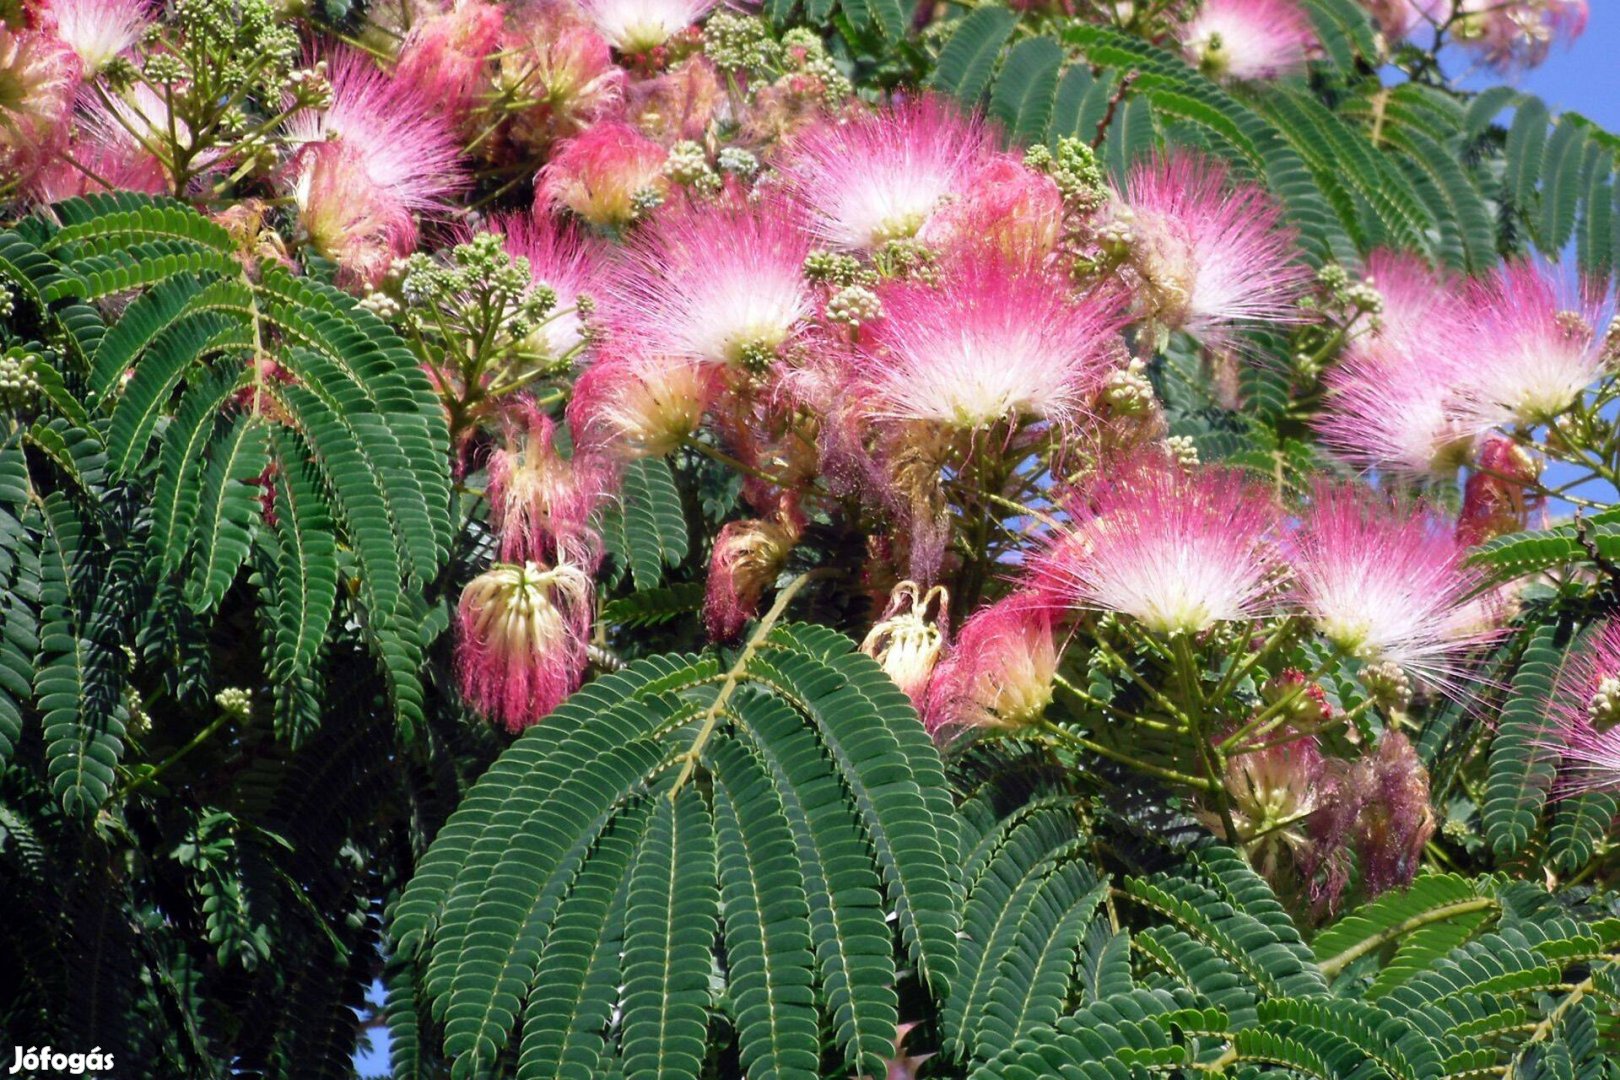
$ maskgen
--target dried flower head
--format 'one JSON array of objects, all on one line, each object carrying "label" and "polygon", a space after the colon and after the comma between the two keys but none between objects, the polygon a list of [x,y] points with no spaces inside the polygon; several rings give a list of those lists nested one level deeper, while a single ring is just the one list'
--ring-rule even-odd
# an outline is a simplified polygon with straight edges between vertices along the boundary
[{"label": "dried flower head", "polygon": [[949,595],[943,586],[935,586],[925,591],[915,581],[905,580],[894,587],[882,617],[867,634],[860,647],[861,651],[873,657],[916,705],[922,707],[929,682],[946,640]]},{"label": "dried flower head", "polygon": [[601,556],[601,539],[591,524],[591,516],[611,480],[611,472],[601,460],[587,453],[565,460],[555,446],[555,422],[526,398],[509,407],[504,418],[502,444],[491,452],[488,468],[491,523],[499,537],[499,558],[507,563],[564,562],[591,569]]},{"label": "dried flower head", "polygon": [[591,582],[581,568],[565,562],[550,567],[530,561],[521,565],[498,563],[469,583],[461,595],[458,618],[457,659],[463,696],[472,707],[515,733],[540,721],[577,687],[586,663],[586,643],[590,620]]},{"label": "dried flower head", "polygon": [[394,71],[395,81],[415,89],[420,96],[459,120],[464,120],[476,105],[490,78],[485,66],[501,41],[503,8],[480,0],[455,0],[447,10],[429,15],[415,24],[400,47]]},{"label": "dried flower head", "polygon": [[708,574],[704,614],[705,625],[712,639],[722,642],[736,639],[749,619],[755,615],[764,591],[774,583],[804,531],[805,519],[791,497],[784,497],[778,510],[771,518],[734,521],[723,526],[714,544]]}]

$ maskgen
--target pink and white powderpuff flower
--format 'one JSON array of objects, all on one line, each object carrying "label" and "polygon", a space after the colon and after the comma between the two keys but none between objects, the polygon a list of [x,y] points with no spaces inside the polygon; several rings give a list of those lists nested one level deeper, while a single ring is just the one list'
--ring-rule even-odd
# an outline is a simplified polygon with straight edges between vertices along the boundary
[{"label": "pink and white powderpuff flower", "polygon": [[977,430],[1004,419],[1033,419],[1069,427],[1084,417],[1112,367],[1124,318],[1115,297],[1099,289],[1071,302],[1063,285],[1030,266],[986,255],[950,265],[939,287],[912,281],[897,282],[880,292],[885,317],[864,334],[857,384],[867,395],[866,414],[884,419],[923,422],[960,430]]},{"label": "pink and white powderpuff flower", "polygon": [[1546,709],[1551,733],[1546,749],[1562,756],[1562,767],[1558,782],[1558,792],[1568,797],[1590,791],[1620,791],[1620,620],[1611,620],[1592,629],[1572,655],[1555,684]]},{"label": "pink and white powderpuff flower", "polygon": [[1110,470],[1076,500],[1074,531],[1057,539],[1032,565],[1032,579],[1038,591],[1064,604],[1128,615],[1150,632],[1165,635],[1201,633],[1223,623],[1266,616],[1275,605],[1279,568],[1275,545],[1280,513],[1268,493],[1236,472],[1217,468],[1187,469],[1158,456],[1145,456]]},{"label": "pink and white powderpuff flower", "polygon": [[593,571],[601,556],[601,537],[591,525],[591,515],[607,492],[613,471],[605,461],[587,452],[565,460],[555,445],[555,423],[530,400],[525,398],[509,408],[503,418],[502,442],[490,454],[488,465],[488,495],[492,525],[498,535],[499,557],[504,562],[568,563]]},{"label": "pink and white powderpuff flower", "polygon": [[1552,421],[1572,407],[1605,370],[1603,339],[1610,312],[1600,300],[1581,294],[1590,290],[1559,280],[1554,269],[1525,260],[1507,263],[1474,287],[1469,298],[1471,337],[1467,344],[1468,379],[1460,390],[1459,413],[1476,433],[1508,425],[1536,426]]},{"label": "pink and white powderpuff flower", "polygon": [[717,5],[718,0],[582,0],[580,5],[586,16],[603,36],[624,54],[641,54],[664,44],[673,36],[693,25]]},{"label": "pink and white powderpuff flower", "polygon": [[83,77],[91,78],[102,70],[110,61],[126,52],[136,44],[153,18],[148,0],[49,0],[45,9],[45,17],[56,37],[70,47],[81,60]]},{"label": "pink and white powderpuff flower", "polygon": [[76,133],[63,154],[57,156],[34,177],[29,187],[29,196],[40,203],[47,204],[95,192],[134,191],[155,195],[169,193],[169,179],[161,164],[114,122],[103,124],[93,116],[81,116]]},{"label": "pink and white powderpuff flower", "polygon": [[1461,0],[1459,21],[1453,26],[1454,39],[1482,54],[1487,63],[1503,70],[1514,67],[1533,67],[1544,61],[1556,40],[1571,42],[1585,30],[1590,13],[1588,0]]},{"label": "pink and white powderpuff flower", "polygon": [[1295,538],[1291,567],[1295,583],[1294,603],[1328,642],[1343,653],[1367,663],[1393,663],[1429,687],[1444,692],[1456,692],[1473,653],[1492,636],[1480,624],[1470,598],[1482,581],[1478,572],[1466,564],[1467,549],[1456,539],[1453,526],[1425,506],[1399,507],[1362,485],[1322,485],[1315,492]]},{"label": "pink and white powderpuff flower", "polygon": [[714,543],[708,574],[704,610],[704,621],[710,637],[717,642],[728,642],[738,638],[749,619],[755,616],[764,591],[774,583],[799,540],[807,523],[793,496],[785,494],[775,514],[769,518],[732,521],[723,526]]},{"label": "pink and white powderpuff flower", "polygon": [[414,89],[423,100],[434,102],[437,108],[463,121],[478,103],[480,94],[488,88],[489,74],[485,66],[501,41],[504,12],[501,6],[477,0],[457,0],[448,10],[427,16],[414,25],[402,44],[394,68],[394,81]]},{"label": "pink and white powderpuff flower", "polygon": [[1209,343],[1224,343],[1238,323],[1250,322],[1289,323],[1300,318],[1294,301],[1309,272],[1295,259],[1294,233],[1281,225],[1281,209],[1262,186],[1231,182],[1223,165],[1191,154],[1180,153],[1139,164],[1130,173],[1115,210],[1131,237],[1131,267],[1135,273],[1142,313],[1164,328],[1185,331]]},{"label": "pink and white powderpuff flower", "polygon": [[513,119],[512,137],[529,147],[543,147],[607,116],[623,98],[625,71],[614,63],[609,43],[571,9],[560,4],[538,4],[515,11],[497,58],[496,81],[501,88],[513,90],[525,104]]},{"label": "pink and white powderpuff flower", "polygon": [[928,685],[947,639],[949,595],[942,585],[925,590],[914,581],[904,580],[894,587],[883,615],[862,641],[860,651],[874,658],[884,670],[919,709],[925,704]]},{"label": "pink and white powderpuff flower", "polygon": [[288,135],[301,144],[283,178],[297,206],[299,228],[316,250],[338,262],[349,277],[373,285],[393,259],[409,253],[417,241],[416,215],[438,210],[462,183],[458,145],[443,116],[411,87],[393,81],[361,52],[337,49],[330,61],[331,105],[323,110],[301,110],[287,122]]},{"label": "pink and white powderpuff flower", "polygon": [[24,186],[54,158],[67,139],[82,66],[76,54],[58,38],[40,30],[13,29],[0,20],[0,188],[13,185]]},{"label": "pink and white powderpuff flower", "polygon": [[1272,79],[1301,72],[1316,41],[1308,18],[1296,0],[1205,0],[1194,17],[1177,31],[1188,58],[1213,78],[1243,81]]},{"label": "pink and white powderpuff flower", "polygon": [[940,663],[930,683],[922,713],[925,725],[937,741],[946,741],[972,729],[1018,729],[1038,722],[1051,702],[1060,653],[1053,610],[1041,598],[1028,593],[1016,593],[977,611],[963,624],[945,660]]},{"label": "pink and white powderpuff flower", "polygon": [[1327,405],[1314,421],[1324,443],[1356,467],[1412,479],[1453,477],[1470,452],[1474,434],[1457,415],[1457,395],[1464,380],[1469,348],[1467,314],[1461,284],[1435,272],[1416,256],[1379,251],[1368,258],[1366,276],[1384,301],[1375,331],[1353,339],[1342,361],[1326,375]]},{"label": "pink and white powderpuff flower", "polygon": [[538,177],[535,211],[538,216],[565,208],[590,225],[604,229],[620,229],[629,224],[640,210],[637,197],[649,192],[661,195],[667,185],[663,170],[667,151],[623,122],[603,120],[560,144]]},{"label": "pink and white powderpuff flower", "polygon": [[632,347],[686,361],[763,368],[802,330],[816,303],[802,269],[810,244],[778,202],[751,202],[737,195],[706,206],[677,205],[660,214],[631,242],[623,270],[611,284],[609,300]]},{"label": "pink and white powderpuff flower", "polygon": [[844,250],[872,249],[889,241],[915,236],[947,199],[968,194],[972,178],[991,152],[992,142],[988,129],[978,121],[962,116],[951,105],[932,97],[921,97],[885,109],[811,127],[792,140],[778,166],[812,233],[825,245]]},{"label": "pink and white powderpuff flower", "polygon": [[591,338],[585,310],[593,307],[603,286],[602,264],[606,256],[597,244],[580,236],[574,229],[556,226],[548,220],[535,221],[525,214],[493,218],[490,228],[504,237],[507,253],[528,262],[532,280],[550,287],[556,298],[556,305],[543,323],[535,328],[528,343],[545,359],[557,362],[578,356]]},{"label": "pink and white powderpuff flower", "polygon": [[973,172],[963,197],[946,203],[927,221],[918,238],[948,255],[987,250],[1013,261],[1038,262],[1052,253],[1062,233],[1064,207],[1061,193],[1052,177],[1025,166],[1016,156],[999,154]]},{"label": "pink and white powderpuff flower", "polygon": [[699,427],[719,388],[718,371],[712,365],[647,353],[609,350],[589,365],[576,382],[566,413],[575,446],[622,460],[665,456],[680,447]]},{"label": "pink and white powderpuff flower", "polygon": [[458,613],[457,661],[463,697],[473,708],[514,734],[542,720],[577,687],[587,663],[587,644],[591,613],[591,580],[581,568],[564,562],[552,567],[532,562],[521,564],[497,563],[467,585],[461,596]]},{"label": "pink and white powderpuff flower", "polygon": [[1451,0],[1361,0],[1362,6],[1366,8],[1389,41],[1399,41],[1424,26],[1438,27],[1449,17]]}]

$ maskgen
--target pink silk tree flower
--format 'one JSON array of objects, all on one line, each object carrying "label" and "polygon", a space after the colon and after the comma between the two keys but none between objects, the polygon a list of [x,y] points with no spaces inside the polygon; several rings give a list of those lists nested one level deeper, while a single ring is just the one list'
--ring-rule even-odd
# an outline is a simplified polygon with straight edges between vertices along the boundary
[{"label": "pink silk tree flower", "polygon": [[765,590],[775,582],[792,550],[797,544],[807,523],[792,496],[784,496],[776,513],[769,518],[732,521],[723,526],[714,544],[708,573],[703,621],[712,640],[728,643],[738,638],[748,620],[756,615]]},{"label": "pink silk tree flower", "polygon": [[494,217],[490,228],[504,237],[506,252],[528,262],[532,281],[547,285],[556,296],[556,307],[532,333],[528,342],[543,359],[556,364],[577,357],[587,345],[590,337],[585,309],[592,309],[604,284],[601,267],[607,255],[598,245],[580,236],[575,230],[556,226],[548,220],[535,221],[525,214]]},{"label": "pink silk tree flower", "polygon": [[1357,468],[1414,479],[1453,477],[1470,454],[1474,434],[1458,417],[1458,393],[1464,379],[1470,340],[1461,284],[1433,271],[1417,256],[1379,251],[1368,258],[1367,278],[1384,301],[1374,330],[1352,339],[1341,362],[1326,374],[1327,405],[1313,422],[1324,443]]},{"label": "pink silk tree flower", "polygon": [[1590,15],[1588,0],[1462,0],[1459,19],[1453,27],[1454,40],[1480,53],[1487,63],[1500,70],[1535,67],[1544,61],[1557,41],[1571,42],[1584,32]]},{"label": "pink silk tree flower", "polygon": [[960,115],[953,106],[933,97],[920,97],[879,111],[821,124],[803,131],[788,147],[777,164],[796,203],[803,209],[809,230],[822,243],[841,250],[873,249],[889,241],[914,237],[949,197],[967,195],[973,177],[992,151],[992,139],[985,125]]},{"label": "pink silk tree flower", "polygon": [[1267,491],[1233,471],[1215,468],[1187,469],[1163,459],[1145,457],[1108,471],[1076,501],[1077,525],[1034,560],[1033,578],[1041,592],[1065,604],[1128,615],[1154,634],[1199,634],[1221,623],[1262,617],[1275,607],[1279,568],[1275,545],[1280,513]]},{"label": "pink silk tree flower", "polygon": [[1481,628],[1471,598],[1481,581],[1479,573],[1466,565],[1467,549],[1457,541],[1450,523],[1425,507],[1397,507],[1363,485],[1319,485],[1297,533],[1290,563],[1295,580],[1295,603],[1327,641],[1343,653],[1369,664],[1393,663],[1435,690],[1457,692],[1470,656],[1490,637],[1489,631]]},{"label": "pink silk tree flower", "polygon": [[427,16],[415,24],[401,45],[394,71],[395,81],[413,88],[424,99],[462,123],[478,104],[480,95],[489,87],[490,74],[485,67],[501,41],[504,11],[501,6],[477,0],[457,0],[447,11]]},{"label": "pink silk tree flower", "polygon": [[503,417],[502,443],[491,452],[488,465],[488,494],[492,524],[498,536],[500,560],[513,563],[565,562],[593,570],[601,556],[601,538],[591,524],[591,515],[606,493],[613,474],[607,463],[590,454],[579,454],[565,460],[555,447],[555,423],[528,398],[512,405]]},{"label": "pink silk tree flower", "polygon": [[602,120],[560,144],[538,176],[535,210],[539,216],[562,208],[572,212],[585,222],[600,229],[623,229],[638,213],[637,197],[646,191],[661,193],[666,185],[663,168],[667,155],[665,149],[622,122]]},{"label": "pink silk tree flower", "polygon": [[875,659],[919,709],[924,705],[928,686],[947,638],[949,596],[943,585],[924,590],[914,581],[904,580],[894,587],[882,617],[864,638],[859,650]]},{"label": "pink silk tree flower", "polygon": [[1061,193],[1052,177],[1030,168],[1013,155],[997,155],[972,173],[965,196],[947,203],[927,221],[918,238],[950,255],[988,250],[1011,261],[1038,262],[1053,252],[1062,233],[1064,209]]},{"label": "pink silk tree flower", "polygon": [[326,110],[300,110],[286,125],[291,139],[305,144],[292,159],[285,179],[298,209],[299,228],[316,250],[337,262],[351,279],[373,286],[394,259],[410,253],[417,240],[416,216],[444,208],[446,198],[462,184],[458,146],[443,117],[411,87],[393,81],[360,52],[343,48],[335,52],[330,67],[332,102]]},{"label": "pink silk tree flower", "polygon": [[1557,792],[1567,797],[1590,791],[1620,791],[1620,620],[1611,620],[1593,628],[1575,650],[1556,681],[1546,709],[1550,730],[1546,749],[1562,756]]},{"label": "pink silk tree flower", "polygon": [[1603,302],[1580,294],[1586,290],[1560,282],[1554,269],[1523,260],[1503,265],[1487,279],[1476,283],[1469,298],[1471,337],[1467,344],[1467,379],[1460,391],[1459,412],[1472,430],[1481,433],[1497,426],[1535,426],[1551,422],[1572,407],[1604,371],[1603,340],[1610,313]]},{"label": "pink silk tree flower", "polygon": [[1289,738],[1279,733],[1264,739],[1264,746],[1239,750],[1227,756],[1222,781],[1237,837],[1225,836],[1225,819],[1213,809],[1200,810],[1198,817],[1209,829],[1232,843],[1243,843],[1254,867],[1278,886],[1284,884],[1288,867],[1314,867],[1319,860],[1318,841],[1311,833],[1311,824],[1333,792],[1332,784],[1324,782],[1328,768],[1315,735],[1299,735]]},{"label": "pink silk tree flower", "polygon": [[526,146],[539,149],[606,117],[623,99],[626,72],[613,63],[610,44],[567,6],[541,3],[516,10],[496,60],[498,86],[519,93],[524,104],[512,121],[512,137]]},{"label": "pink silk tree flower", "polygon": [[155,195],[167,194],[170,189],[168,177],[161,164],[114,121],[98,122],[95,114],[81,115],[78,130],[63,154],[56,157],[34,177],[29,187],[29,196],[37,202],[47,204],[95,192],[134,191]]},{"label": "pink silk tree flower", "polygon": [[1399,41],[1425,26],[1436,28],[1446,21],[1450,13],[1450,0],[1361,0],[1362,6],[1366,8],[1388,40],[1392,42]]},{"label": "pink silk tree flower", "polygon": [[665,456],[676,449],[697,430],[718,389],[717,371],[711,366],[654,354],[610,350],[590,364],[576,382],[566,413],[575,445],[620,460]]},{"label": "pink silk tree flower", "polygon": [[12,28],[0,20],[0,186],[25,186],[54,159],[67,140],[83,63],[61,39],[40,30]]},{"label": "pink silk tree flower", "polygon": [[1540,477],[1540,465],[1530,450],[1502,436],[1491,436],[1481,442],[1474,468],[1467,481],[1457,527],[1459,540],[1466,545],[1474,546],[1499,536],[1528,528],[1530,512],[1538,502],[1529,489]]},{"label": "pink silk tree flower", "polygon": [[964,431],[984,428],[1003,419],[1043,420],[1063,427],[1075,424],[1087,414],[1098,390],[1112,369],[1123,319],[1118,305],[1109,294],[1095,290],[1078,302],[1067,299],[1065,287],[1032,267],[985,255],[950,266],[940,286],[898,281],[881,293],[885,318],[872,326],[857,360],[860,387],[870,396],[866,412],[882,419],[923,422]]},{"label": "pink silk tree flower", "polygon": [[1143,314],[1165,329],[1183,330],[1211,344],[1229,341],[1237,324],[1248,322],[1290,323],[1299,319],[1294,301],[1309,272],[1295,258],[1294,233],[1281,225],[1281,209],[1262,186],[1230,182],[1224,165],[1183,152],[1137,165],[1130,173],[1115,212],[1131,235],[1131,261]]},{"label": "pink silk tree flower", "polygon": [[964,622],[946,658],[938,666],[931,681],[922,713],[925,725],[938,741],[945,741],[972,729],[1019,729],[1039,721],[1051,701],[1060,654],[1053,609],[1040,598],[1028,593],[1016,593],[979,610]]},{"label": "pink silk tree flower", "polygon": [[590,623],[591,580],[581,568],[564,562],[551,567],[529,561],[523,564],[498,563],[469,583],[462,593],[458,614],[457,660],[462,694],[470,706],[514,734],[541,721],[577,687],[587,663],[587,642]]},{"label": "pink silk tree flower", "polygon": [[1422,863],[1423,850],[1437,827],[1431,806],[1429,776],[1411,743],[1400,730],[1385,730],[1375,751],[1357,763],[1351,774],[1352,796],[1360,808],[1355,823],[1354,844],[1366,890],[1370,896],[1410,884]]},{"label": "pink silk tree flower", "polygon": [[80,59],[84,78],[94,78],[109,62],[133,48],[153,18],[148,0],[49,0],[45,6],[45,19],[57,38],[68,45]]},{"label": "pink silk tree flower", "polygon": [[634,55],[644,53],[663,45],[673,36],[693,25],[716,6],[717,0],[581,0],[581,8],[600,33],[622,53]]},{"label": "pink silk tree flower", "polygon": [[1317,43],[1309,19],[1295,0],[1206,0],[1192,18],[1177,31],[1188,59],[1214,78],[1240,81],[1267,80],[1304,71],[1309,50]]},{"label": "pink silk tree flower", "polygon": [[630,243],[623,270],[611,284],[608,298],[632,347],[690,362],[764,369],[801,330],[816,308],[813,293],[802,269],[810,244],[778,202],[751,203],[739,195],[701,206],[676,205],[657,215]]}]

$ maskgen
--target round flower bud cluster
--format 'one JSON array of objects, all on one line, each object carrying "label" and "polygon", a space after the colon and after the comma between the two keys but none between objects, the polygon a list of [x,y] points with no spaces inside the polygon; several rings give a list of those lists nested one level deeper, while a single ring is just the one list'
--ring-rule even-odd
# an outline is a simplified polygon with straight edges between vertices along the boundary
[{"label": "round flower bud cluster", "polygon": [[763,18],[722,10],[711,15],[704,28],[704,50],[709,59],[723,71],[762,72],[779,64],[781,60],[781,47],[771,36]]},{"label": "round flower bud cluster", "polygon": [[41,389],[32,370],[39,358],[18,347],[13,347],[0,356],[0,403],[11,409],[18,409],[30,404]]},{"label": "round flower bud cluster", "polygon": [[846,324],[854,328],[881,318],[883,311],[881,300],[875,292],[863,285],[849,285],[839,290],[829,299],[826,309],[826,316],[829,321]]},{"label": "round flower bud cluster", "polygon": [[1105,399],[1112,410],[1119,414],[1134,415],[1147,409],[1154,403],[1154,391],[1145,373],[1145,363],[1139,358],[1132,358],[1127,367],[1110,374],[1105,387]]},{"label": "round flower bud cluster", "polygon": [[1361,681],[1373,700],[1385,709],[1404,710],[1410,705],[1413,693],[1411,682],[1404,670],[1397,664],[1386,661],[1365,666],[1361,669]]},{"label": "round flower bud cluster", "polygon": [[1200,462],[1199,453],[1195,442],[1191,436],[1180,435],[1166,437],[1166,450],[1173,459],[1183,466],[1190,467],[1197,466]]},{"label": "round flower bud cluster", "polygon": [[691,140],[677,141],[671,148],[664,168],[665,174],[675,183],[702,191],[717,191],[721,184],[721,178],[709,164],[706,152],[700,144]]},{"label": "round flower bud cluster", "polygon": [[333,102],[333,88],[327,73],[326,60],[316,62],[311,68],[301,68],[290,73],[284,83],[285,92],[301,105],[317,109],[327,109]]},{"label": "round flower bud cluster", "polygon": [[215,703],[226,716],[238,722],[243,722],[249,717],[252,705],[252,692],[248,689],[237,687],[228,687],[215,694]]},{"label": "round flower bud cluster", "polygon": [[788,31],[782,37],[781,46],[790,67],[820,83],[822,87],[822,101],[829,108],[835,109],[843,105],[853,93],[853,87],[849,79],[827,53],[824,43],[816,33],[808,28],[799,27]]},{"label": "round flower bud cluster", "polygon": [[721,172],[743,179],[750,179],[758,173],[760,166],[759,158],[751,152],[740,147],[724,147],[717,154],[717,165]]},{"label": "round flower bud cluster", "polygon": [[1075,209],[1088,212],[1101,206],[1107,199],[1108,186],[1095,154],[1089,145],[1073,137],[1060,138],[1055,152],[1042,145],[1031,146],[1023,160],[1028,167],[1048,173],[1056,184],[1065,203]]},{"label": "round flower bud cluster", "polygon": [[1609,676],[1600,681],[1588,707],[1588,715],[1594,728],[1604,731],[1620,723],[1620,678]]},{"label": "round flower bud cluster", "polygon": [[810,251],[804,262],[804,274],[809,281],[844,287],[855,284],[870,284],[875,277],[853,256],[821,250]]}]

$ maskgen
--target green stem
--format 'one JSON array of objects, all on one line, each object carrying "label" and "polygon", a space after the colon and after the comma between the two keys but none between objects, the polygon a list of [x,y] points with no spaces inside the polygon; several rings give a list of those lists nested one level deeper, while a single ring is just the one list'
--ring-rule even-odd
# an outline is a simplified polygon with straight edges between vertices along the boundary
[{"label": "green stem", "polygon": [[167,770],[185,757],[212,736],[230,720],[230,714],[223,713],[196,734],[183,746],[150,771],[128,782],[112,796],[111,802],[116,802],[152,783]]},{"label": "green stem", "polygon": [[1200,790],[1212,790],[1209,781],[1191,775],[1143,761],[1072,732],[1051,721],[1042,720],[1036,725],[1059,741],[1106,758],[1153,776]]}]

